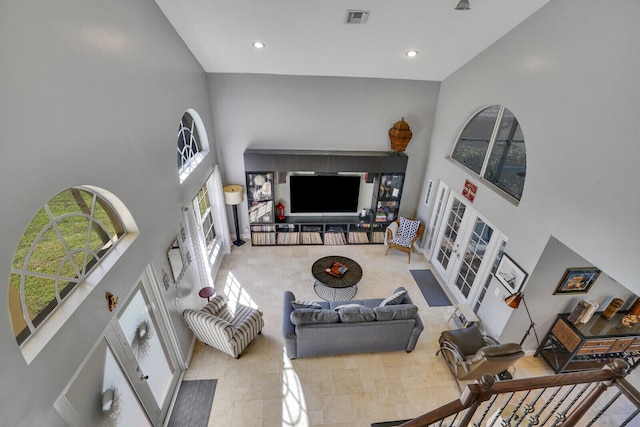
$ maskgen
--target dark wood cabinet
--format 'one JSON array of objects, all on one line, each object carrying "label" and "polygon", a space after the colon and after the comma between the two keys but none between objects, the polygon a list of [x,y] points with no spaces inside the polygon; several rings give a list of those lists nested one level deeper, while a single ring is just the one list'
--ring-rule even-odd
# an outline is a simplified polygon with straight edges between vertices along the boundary
[{"label": "dark wood cabinet", "polygon": [[568,320],[570,313],[559,314],[556,320],[536,351],[535,356],[541,356],[551,367],[557,373],[595,369],[600,369],[606,364],[617,358],[625,359],[634,370],[640,358],[640,322],[628,327],[623,325],[621,321],[625,313],[618,313],[609,319],[602,317],[599,311],[586,323],[574,324]]}]

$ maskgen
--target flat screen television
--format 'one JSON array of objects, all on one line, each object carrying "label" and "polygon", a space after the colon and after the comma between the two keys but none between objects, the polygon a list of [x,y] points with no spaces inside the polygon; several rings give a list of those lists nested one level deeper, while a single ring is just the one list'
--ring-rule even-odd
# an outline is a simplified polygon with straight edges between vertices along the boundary
[{"label": "flat screen television", "polygon": [[290,184],[290,210],[291,214],[300,213],[342,213],[349,214],[358,212],[358,206],[361,177],[356,175],[291,175],[289,180]]}]

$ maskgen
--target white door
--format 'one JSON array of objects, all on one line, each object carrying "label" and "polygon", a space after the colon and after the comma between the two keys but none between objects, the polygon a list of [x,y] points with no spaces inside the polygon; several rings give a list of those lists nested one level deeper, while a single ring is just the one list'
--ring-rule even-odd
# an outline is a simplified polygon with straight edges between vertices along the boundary
[{"label": "white door", "polygon": [[91,352],[65,389],[55,402],[54,406],[70,427],[100,426],[105,427],[125,426],[148,427],[153,425],[145,410],[139,400],[133,385],[126,375],[114,351],[103,336],[96,344]]},{"label": "white door", "polygon": [[486,276],[490,257],[495,251],[500,239],[498,238],[499,232],[471,206],[468,201],[456,194],[450,192],[437,236],[437,241],[431,261],[434,268],[458,302],[472,305],[479,294],[481,284]]},{"label": "white door", "polygon": [[488,253],[491,253],[496,240],[494,237],[497,234],[491,225],[473,210],[468,213],[468,224],[465,228],[465,234],[462,239],[461,250],[456,254],[457,264],[454,275],[447,284],[458,301],[471,305],[477,296],[478,291],[481,286],[483,274],[487,263],[484,262]]},{"label": "white door", "polygon": [[449,192],[449,188],[444,182],[440,181],[438,188],[433,210],[427,231],[427,235],[425,247],[425,257],[430,260],[433,255],[435,246],[434,244],[438,233],[438,227],[440,224],[440,219],[442,215],[444,215],[445,204],[447,200]]},{"label": "white door", "polygon": [[100,338],[54,405],[70,426],[162,426],[180,377],[176,355],[166,343],[170,342],[165,322],[166,316],[158,313],[159,309],[151,282],[151,268],[147,268],[131,295],[117,307],[116,314],[107,327],[104,336]]},{"label": "white door", "polygon": [[443,280],[448,283],[454,272],[459,258],[459,252],[464,232],[466,216],[468,209],[467,203],[456,194],[450,193],[442,220],[439,229],[435,250],[431,261],[434,268]]},{"label": "white door", "polygon": [[122,306],[107,332],[106,337],[145,410],[154,425],[161,425],[170,405],[170,400],[178,384],[180,373],[175,353],[168,345],[167,329],[162,316],[157,313],[157,303],[153,298],[152,293],[145,280],[141,279],[132,293]]}]

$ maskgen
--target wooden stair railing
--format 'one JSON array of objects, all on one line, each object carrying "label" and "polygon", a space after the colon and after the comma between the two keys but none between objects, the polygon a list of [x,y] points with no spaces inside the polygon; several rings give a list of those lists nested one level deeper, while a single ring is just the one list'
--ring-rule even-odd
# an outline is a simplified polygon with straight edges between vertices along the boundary
[{"label": "wooden stair railing", "polygon": [[[500,381],[488,374],[473,384],[467,385],[459,399],[450,402],[440,407],[399,425],[405,427],[445,426],[450,427],[485,426],[483,422],[499,415],[506,421],[492,421],[494,426],[523,426],[544,425],[554,417],[552,425],[556,427],[575,427],[586,414],[592,418],[586,425],[591,425],[609,409],[620,396],[624,396],[630,402],[629,407],[634,407],[626,421],[620,425],[624,426],[640,413],[640,392],[624,379],[630,366],[623,360],[617,359],[601,370],[576,372],[538,377]],[[600,406],[595,405],[610,387],[612,396]]]}]

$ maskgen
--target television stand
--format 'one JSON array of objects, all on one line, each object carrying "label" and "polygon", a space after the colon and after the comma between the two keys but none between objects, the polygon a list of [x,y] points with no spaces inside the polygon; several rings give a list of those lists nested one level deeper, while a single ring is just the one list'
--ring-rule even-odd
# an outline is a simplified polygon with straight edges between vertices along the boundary
[{"label": "television stand", "polygon": [[[259,149],[247,149],[244,154],[250,229],[252,246],[305,245],[383,244],[386,227],[398,217],[408,157],[404,153],[369,151],[264,150]],[[275,201],[279,199],[276,189],[278,184],[286,184],[287,172],[313,172],[318,174],[355,173],[363,175],[366,183],[374,185],[370,208],[371,214],[365,217],[320,215],[316,216],[290,216],[280,222],[275,219]],[[326,194],[331,194],[331,189],[327,189]]]}]

